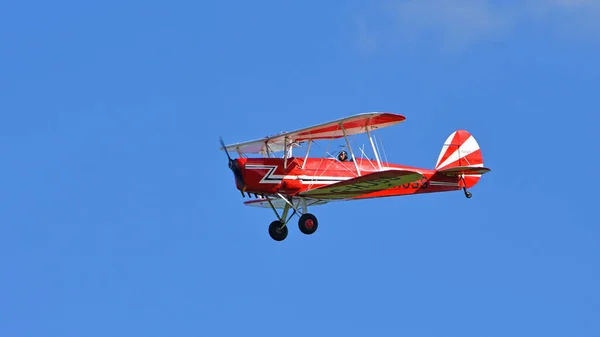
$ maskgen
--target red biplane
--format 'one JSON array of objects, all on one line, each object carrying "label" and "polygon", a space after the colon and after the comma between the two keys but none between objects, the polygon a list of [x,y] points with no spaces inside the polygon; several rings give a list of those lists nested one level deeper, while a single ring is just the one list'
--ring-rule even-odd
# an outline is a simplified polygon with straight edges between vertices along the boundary
[{"label": "red biplane", "polygon": [[[462,190],[467,198],[473,196],[467,189],[475,185],[483,174],[489,172],[489,168],[484,167],[481,151],[475,138],[465,130],[454,131],[445,141],[433,170],[389,163],[383,160],[372,131],[394,125],[405,121],[405,117],[399,114],[382,112],[359,114],[295,131],[286,132],[256,140],[226,146],[221,138],[221,150],[225,150],[229,159],[229,167],[233,172],[237,189],[245,196],[257,198],[243,202],[249,206],[272,208],[278,218],[269,225],[269,234],[276,241],[284,240],[288,233],[287,223],[295,215],[299,216],[298,227],[303,234],[312,234],[318,229],[317,217],[307,211],[309,206],[320,205],[333,201],[374,198]],[[327,152],[325,157],[309,157],[311,146],[322,140],[345,139],[345,148],[336,155]],[[350,136],[367,134],[374,158],[356,157],[350,142]],[[292,151],[306,143],[304,156],[294,157]],[[236,151],[240,158],[232,159],[228,151]],[[248,154],[261,155],[263,157],[248,157]],[[290,209],[292,214],[288,217]]]}]

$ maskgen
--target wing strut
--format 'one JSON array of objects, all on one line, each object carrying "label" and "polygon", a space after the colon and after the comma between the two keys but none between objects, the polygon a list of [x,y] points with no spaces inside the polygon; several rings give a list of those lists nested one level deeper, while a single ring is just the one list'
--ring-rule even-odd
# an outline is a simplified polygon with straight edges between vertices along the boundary
[{"label": "wing strut", "polygon": [[288,137],[284,137],[284,169],[287,169],[288,152]]},{"label": "wing strut", "polygon": [[306,162],[309,155],[310,149],[311,149],[311,145],[313,141],[311,140],[309,140],[308,143],[305,157],[301,168],[304,169],[305,165]]},{"label": "wing strut", "polygon": [[343,125],[344,124],[340,122],[339,125],[341,128],[343,132],[344,137],[348,148],[350,152],[352,160],[356,169],[358,176],[362,175],[361,174],[357,163],[354,154],[350,145],[349,139],[348,139],[346,130]]},{"label": "wing strut", "polygon": [[367,134],[371,145],[377,162],[380,171],[381,169],[382,171],[382,166],[380,160],[377,149],[376,148],[371,135],[370,132],[368,125],[366,127]]}]

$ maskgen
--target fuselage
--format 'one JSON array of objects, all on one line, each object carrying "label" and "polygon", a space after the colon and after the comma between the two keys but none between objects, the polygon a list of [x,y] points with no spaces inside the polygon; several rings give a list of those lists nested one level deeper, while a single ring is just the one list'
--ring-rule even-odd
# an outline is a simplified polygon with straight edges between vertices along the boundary
[{"label": "fuselage", "polygon": [[[386,170],[396,170],[401,169],[414,170],[420,172],[424,177],[415,181],[380,191],[362,195],[356,198],[368,198],[448,191],[455,191],[466,185],[458,178],[443,175],[434,170],[381,162],[381,169],[376,161],[360,158],[356,160],[356,164],[350,160],[342,162],[331,158],[302,158],[292,157],[287,159],[285,163],[283,158],[237,158],[245,186],[238,183],[237,188],[248,193],[263,195],[270,195],[276,193],[293,196],[301,192],[358,177],[357,166],[361,175]],[[472,177],[465,179],[467,189],[476,183],[478,178]]]}]

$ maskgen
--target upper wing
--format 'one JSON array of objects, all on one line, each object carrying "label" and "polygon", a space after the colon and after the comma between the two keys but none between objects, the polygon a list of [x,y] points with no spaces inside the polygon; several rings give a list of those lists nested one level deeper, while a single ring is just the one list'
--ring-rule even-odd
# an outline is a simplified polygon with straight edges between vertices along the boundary
[{"label": "upper wing", "polygon": [[304,196],[322,199],[342,199],[355,197],[363,194],[375,192],[383,190],[411,182],[421,179],[423,175],[415,171],[405,170],[391,170],[387,171],[381,171],[368,174],[329,185],[299,193],[300,196]]},{"label": "upper wing", "polygon": [[398,114],[383,112],[371,112],[369,113],[362,113],[317,125],[260,139],[228,145],[220,150],[228,149],[228,151],[239,150],[245,153],[262,154],[284,151],[285,145],[309,140],[332,139],[340,138],[344,136],[344,132],[342,126],[348,136],[362,133],[376,129],[390,126],[404,121],[405,117]]}]

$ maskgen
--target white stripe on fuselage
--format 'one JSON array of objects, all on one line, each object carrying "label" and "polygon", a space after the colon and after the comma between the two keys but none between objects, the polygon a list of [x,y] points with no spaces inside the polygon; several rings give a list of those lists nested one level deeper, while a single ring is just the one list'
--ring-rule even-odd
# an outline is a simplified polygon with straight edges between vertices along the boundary
[{"label": "white stripe on fuselage", "polygon": [[279,175],[273,174],[278,167],[277,165],[246,165],[245,168],[248,169],[259,170],[268,170],[267,174],[265,174],[259,183],[264,184],[276,184],[280,183],[284,179],[300,180],[304,184],[328,184],[335,183],[349,179],[353,177],[344,177],[322,176],[294,175]]}]

